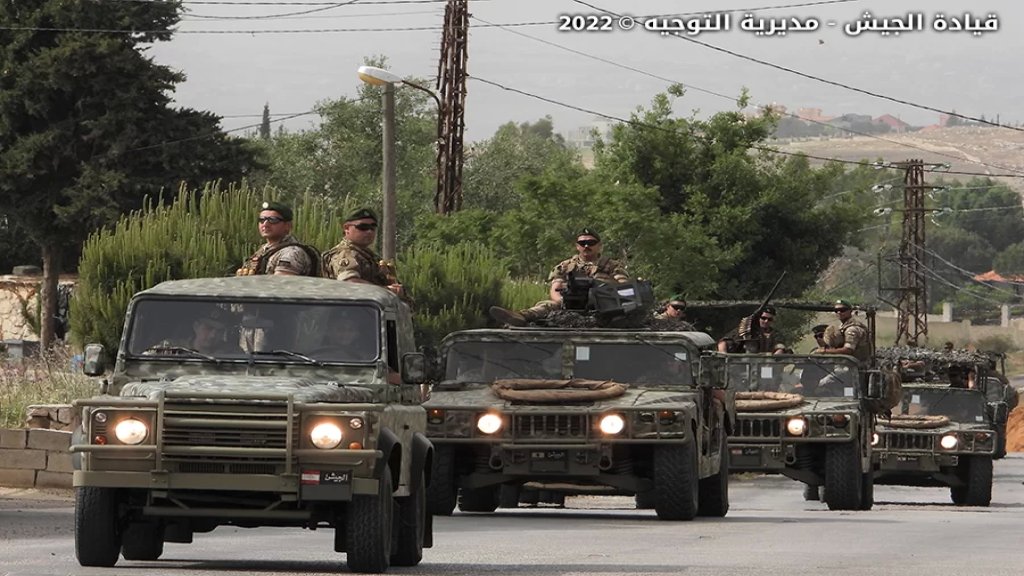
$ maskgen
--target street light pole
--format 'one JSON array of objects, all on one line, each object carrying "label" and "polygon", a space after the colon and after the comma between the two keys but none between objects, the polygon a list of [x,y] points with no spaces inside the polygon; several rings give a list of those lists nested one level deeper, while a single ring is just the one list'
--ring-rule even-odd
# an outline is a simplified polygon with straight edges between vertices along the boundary
[{"label": "street light pole", "polygon": [[382,131],[383,147],[383,171],[382,178],[383,200],[383,213],[382,258],[394,262],[396,255],[396,239],[397,235],[396,224],[397,201],[396,196],[395,127],[395,84],[388,81],[384,87],[382,111],[383,115],[383,127]]}]

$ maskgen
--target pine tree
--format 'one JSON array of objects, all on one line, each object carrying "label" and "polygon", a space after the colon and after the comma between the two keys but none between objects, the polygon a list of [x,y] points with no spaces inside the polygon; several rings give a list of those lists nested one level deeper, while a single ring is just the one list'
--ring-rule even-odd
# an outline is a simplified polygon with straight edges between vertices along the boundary
[{"label": "pine tree", "polygon": [[269,103],[265,103],[261,124],[259,132],[259,137],[263,140],[269,140],[271,137],[271,125],[270,118]]}]

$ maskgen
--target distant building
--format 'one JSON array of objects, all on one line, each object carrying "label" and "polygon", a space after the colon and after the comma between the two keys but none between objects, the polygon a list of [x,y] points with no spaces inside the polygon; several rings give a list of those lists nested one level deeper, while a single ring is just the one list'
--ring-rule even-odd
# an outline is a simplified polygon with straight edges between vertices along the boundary
[{"label": "distant building", "polygon": [[826,123],[834,118],[833,117],[824,115],[821,108],[801,108],[796,111],[796,116],[800,119],[809,122],[815,122]]},{"label": "distant building", "polygon": [[566,144],[572,147],[580,149],[589,149],[593,147],[595,140],[595,132],[606,142],[610,140],[612,128],[615,123],[607,119],[595,118],[590,124],[578,127],[567,134],[565,138]]},{"label": "distant building", "polygon": [[888,125],[891,132],[900,133],[907,131],[911,126],[907,123],[889,114],[885,114],[874,119],[875,123]]}]

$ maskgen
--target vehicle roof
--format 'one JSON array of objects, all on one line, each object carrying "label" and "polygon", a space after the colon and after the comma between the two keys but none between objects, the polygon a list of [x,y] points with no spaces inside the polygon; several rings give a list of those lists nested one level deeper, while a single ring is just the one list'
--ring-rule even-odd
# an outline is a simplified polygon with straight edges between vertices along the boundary
[{"label": "vehicle roof", "polygon": [[714,345],[715,341],[711,336],[703,332],[693,331],[655,331],[632,329],[598,328],[570,328],[531,327],[527,328],[489,329],[479,329],[465,330],[452,333],[445,337],[445,341],[473,339],[489,336],[511,337],[515,338],[564,340],[569,337],[575,337],[579,336],[599,338],[604,337],[610,340],[631,338],[636,335],[659,340],[680,339],[685,340],[697,347],[705,347]]},{"label": "vehicle roof", "polygon": [[259,298],[263,299],[286,300],[356,300],[373,301],[384,307],[395,307],[402,301],[388,289],[375,285],[341,281],[331,279],[297,276],[262,275],[204,278],[166,281],[137,294],[135,298],[152,296],[167,297],[203,297],[231,299]]}]

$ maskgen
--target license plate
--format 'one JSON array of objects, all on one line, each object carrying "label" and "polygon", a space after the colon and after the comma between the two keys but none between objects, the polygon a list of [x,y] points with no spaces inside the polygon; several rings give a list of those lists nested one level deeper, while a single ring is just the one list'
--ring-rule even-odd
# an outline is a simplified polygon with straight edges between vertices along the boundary
[{"label": "license plate", "polygon": [[907,455],[896,455],[896,461],[898,462],[915,463],[919,461],[919,456]]},{"label": "license plate", "polygon": [[731,455],[736,456],[759,456],[761,452],[761,448],[757,447],[741,447],[739,448],[734,448],[730,449]]},{"label": "license plate", "polygon": [[563,450],[539,450],[530,452],[530,467],[532,471],[539,472],[561,472],[567,470],[567,452]]},{"label": "license plate", "polygon": [[349,471],[340,472],[328,471],[321,471],[320,484],[336,485],[341,484],[351,484],[351,472]]},{"label": "license plate", "polygon": [[530,455],[532,460],[559,461],[565,461],[567,456],[566,450],[548,450],[546,451],[533,451]]}]

